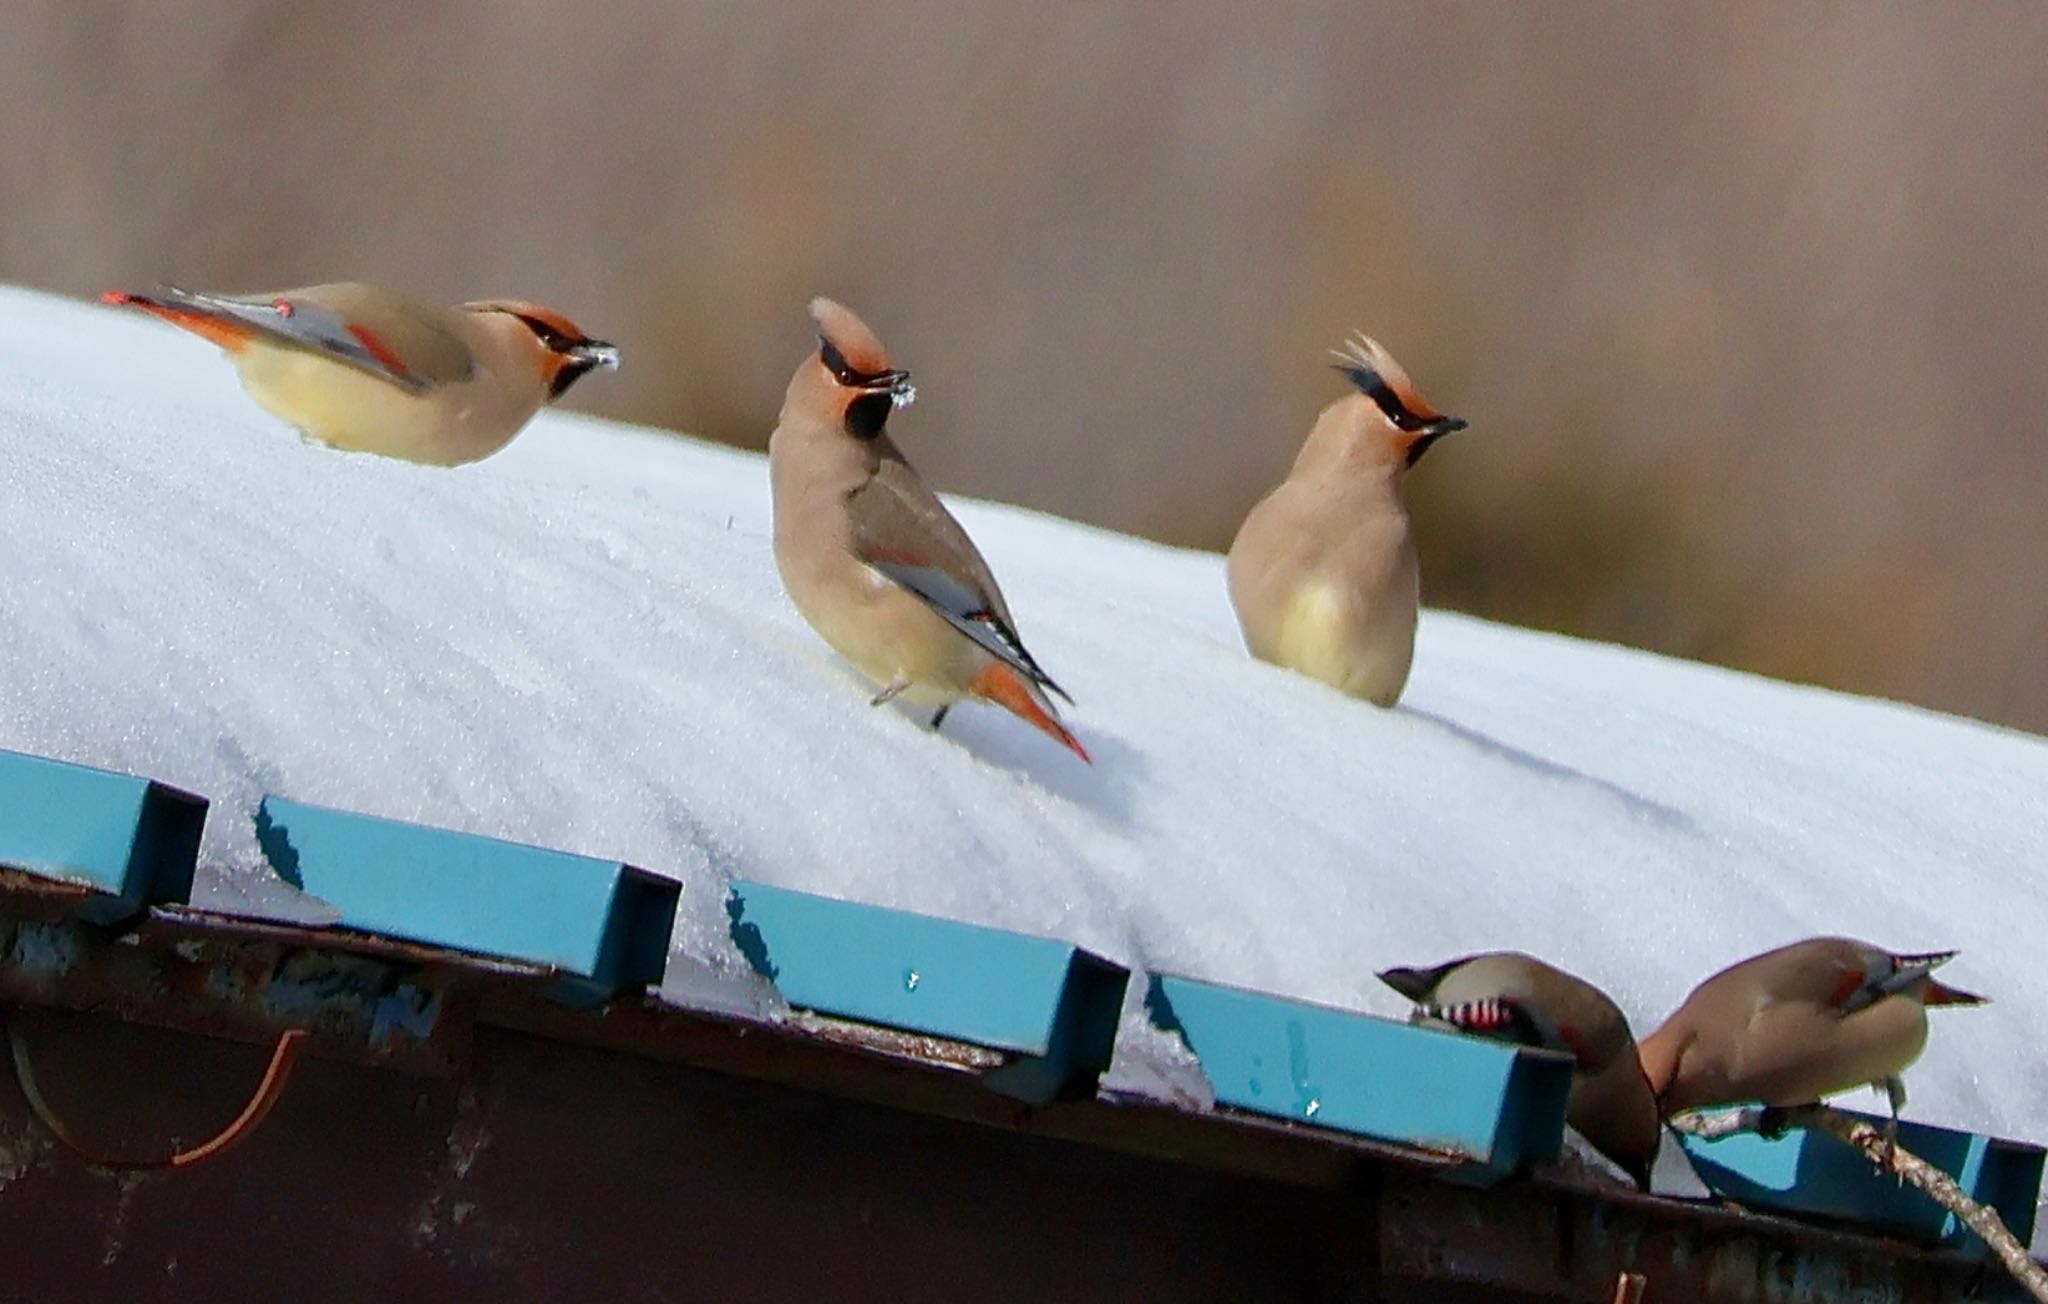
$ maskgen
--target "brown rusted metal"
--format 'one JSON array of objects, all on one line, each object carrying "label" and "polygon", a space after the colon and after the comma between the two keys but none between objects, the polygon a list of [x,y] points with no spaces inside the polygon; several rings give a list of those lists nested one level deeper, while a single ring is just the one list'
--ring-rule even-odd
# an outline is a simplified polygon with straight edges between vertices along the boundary
[{"label": "brown rusted metal", "polygon": [[227,928],[211,921],[197,926],[161,910],[119,934],[76,919],[39,919],[15,913],[16,894],[0,894],[0,1003],[110,1012],[131,1021],[242,1041],[270,1043],[287,1028],[305,1029],[314,1054],[364,1060],[414,1072],[452,1073],[467,1035],[466,1015],[448,966],[359,955],[301,932],[287,940],[272,929]]},{"label": "brown rusted metal", "polygon": [[1277,1299],[1309,1302],[1610,1301],[1636,1278],[1649,1304],[2011,1298],[1995,1269],[1950,1253],[1550,1174],[1476,1190],[1446,1182],[1447,1157],[1293,1124],[1137,1101],[1069,1100],[1034,1108],[988,1091],[979,1080],[1004,1058],[983,1048],[813,1016],[756,1021],[628,997],[585,1011],[546,1000],[547,971],[345,932],[159,908],[120,933],[75,922],[54,889],[0,882],[0,1001],[80,1012],[37,1034],[39,1068],[98,1140],[140,1149],[171,1129],[217,1126],[220,1081],[245,1081],[259,1065],[248,1045],[303,1025],[310,1054],[266,1125],[221,1163],[115,1183],[49,1144],[12,1088],[0,1083],[0,1247],[41,1246],[0,1290],[39,1300],[226,1298],[603,1298],[614,1304],[680,1299]]},{"label": "brown rusted metal", "polygon": [[5,900],[7,913],[15,917],[45,922],[61,920],[71,917],[95,895],[93,888],[87,884],[55,879],[0,865],[0,900]]},{"label": "brown rusted metal", "polygon": [[1614,1299],[1619,1281],[1639,1276],[1641,1298],[1718,1304],[1832,1304],[1844,1300],[1883,1300],[1891,1304],[1928,1304],[1957,1299],[2015,1299],[2001,1273],[1979,1260],[1869,1235],[1819,1229],[1792,1220],[1713,1205],[1523,1181],[1484,1191],[1438,1182],[1389,1182],[1380,1217],[1382,1273],[1389,1286],[1429,1287],[1415,1298],[1487,1298],[1602,1302]]}]

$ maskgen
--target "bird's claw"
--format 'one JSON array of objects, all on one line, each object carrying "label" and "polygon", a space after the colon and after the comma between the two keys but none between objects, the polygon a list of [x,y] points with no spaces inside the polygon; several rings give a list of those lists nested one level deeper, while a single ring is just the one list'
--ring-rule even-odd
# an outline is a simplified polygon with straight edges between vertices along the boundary
[{"label": "bird's claw", "polygon": [[902,693],[910,686],[908,680],[904,678],[898,678],[893,680],[879,692],[869,700],[871,707],[878,707],[889,703]]}]

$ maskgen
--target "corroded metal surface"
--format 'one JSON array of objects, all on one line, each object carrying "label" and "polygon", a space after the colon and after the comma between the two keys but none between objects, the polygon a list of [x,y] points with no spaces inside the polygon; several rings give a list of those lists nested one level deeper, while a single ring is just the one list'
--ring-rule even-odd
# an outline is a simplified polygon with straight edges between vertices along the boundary
[{"label": "corroded metal surface", "polygon": [[385,1298],[604,1299],[609,1304],[710,1299],[1297,1300],[1306,1302],[1611,1301],[1621,1273],[1641,1274],[1649,1304],[2017,1299],[1995,1268],[1867,1235],[1553,1178],[1521,1178],[1482,1191],[1443,1181],[1451,1159],[1274,1120],[1089,1098],[1031,1107],[990,1092],[979,1080],[1003,1058],[984,1049],[837,1020],[746,1021],[635,999],[580,1011],[544,999],[549,972],[348,933],[158,909],[125,933],[76,922],[50,890],[0,883],[0,1004],[30,1032],[45,1091],[79,1128],[114,1153],[160,1153],[218,1129],[248,1088],[279,1028],[311,1027],[310,1051],[267,1120],[231,1153],[177,1173],[110,1175],[51,1145],[4,1074],[0,1081],[0,1301]]},{"label": "corroded metal surface", "polygon": [[467,1019],[451,1011],[452,977],[432,964],[385,959],[279,939],[239,935],[160,920],[120,935],[75,919],[40,920],[0,915],[0,1004],[101,1011],[135,1022],[239,1040],[269,1043],[285,1028],[307,1029],[314,1053],[369,1061],[409,1071],[444,1074],[453,1071],[467,1034]]},{"label": "corroded metal surface", "polygon": [[1837,1304],[1848,1301],[1900,1304],[2023,1298],[1995,1267],[1948,1253],[1866,1235],[1828,1231],[1780,1218],[1666,1199],[1592,1193],[1532,1182],[1491,1191],[1413,1182],[1391,1186],[1381,1205],[1380,1267],[1390,1292],[1403,1282],[1428,1289],[1416,1299],[1461,1299],[1438,1291],[1470,1290],[1475,1298],[1608,1301],[1623,1273],[1641,1274],[1646,1284],[1644,1299],[1724,1304]]}]

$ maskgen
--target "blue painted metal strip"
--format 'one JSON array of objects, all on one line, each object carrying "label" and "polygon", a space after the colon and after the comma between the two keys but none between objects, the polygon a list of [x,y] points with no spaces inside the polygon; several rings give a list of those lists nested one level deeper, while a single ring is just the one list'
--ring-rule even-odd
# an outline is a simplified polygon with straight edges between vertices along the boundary
[{"label": "blue painted metal strip", "polygon": [[1461,1153],[1493,1174],[1504,1174],[1523,1164],[1553,1160],[1560,1150],[1572,1069],[1569,1057],[1391,1021],[1359,1013],[1167,975],[1154,976],[1147,1003],[1156,1023],[1183,1035],[1213,1085],[1218,1102],[1252,1112],[1403,1144]]},{"label": "blue painted metal strip", "polygon": [[0,751],[0,864],[50,878],[86,884],[101,895],[81,911],[110,921],[156,903],[181,903],[189,900],[207,805],[206,799],[146,778],[9,751]]},{"label": "blue painted metal strip", "polygon": [[989,1085],[1026,1099],[1047,1099],[1077,1078],[1106,1068],[1128,974],[1121,966],[1059,941],[737,880],[728,901],[734,940],[758,972],[770,979],[791,1005],[831,1015],[916,1031],[1011,1052],[1021,1058],[987,1078]]},{"label": "blue painted metal strip", "polygon": [[273,867],[285,880],[339,909],[341,925],[450,949],[492,955],[557,969],[588,984],[575,994],[599,996],[632,984],[660,982],[678,900],[679,884],[628,865],[471,835],[312,806],[273,796],[264,798],[257,816],[258,840]]},{"label": "blue painted metal strip", "polygon": [[[1774,1139],[1748,1132],[1711,1141],[1683,1134],[1678,1138],[1703,1182],[1718,1195],[1751,1207],[1846,1220],[1890,1229],[1915,1238],[1981,1252],[1987,1247],[1957,1219],[1918,1190],[1875,1170],[1862,1154],[1824,1133],[1795,1128]],[[2040,1146],[1903,1120],[1899,1132],[1900,1145],[1953,1176],[1967,1195],[1994,1208],[2023,1244],[2031,1239],[2045,1156]],[[1857,1114],[1880,1124],[1882,1117]]]}]

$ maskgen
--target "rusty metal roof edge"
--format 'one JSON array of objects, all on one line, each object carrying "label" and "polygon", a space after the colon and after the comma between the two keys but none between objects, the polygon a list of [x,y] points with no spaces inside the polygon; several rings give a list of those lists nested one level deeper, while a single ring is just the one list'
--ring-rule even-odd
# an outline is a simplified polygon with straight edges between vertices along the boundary
[{"label": "rusty metal roof edge", "polygon": [[[0,869],[0,1003],[41,1004],[92,1011],[234,1040],[261,1041],[301,1019],[313,1025],[309,1051],[417,1072],[455,1072],[474,1026],[491,1028],[1090,1145],[1311,1186],[1342,1186],[1358,1163],[1392,1165],[1423,1178],[1456,1170],[1459,1157],[1223,1109],[1194,1111],[1155,1101],[1100,1095],[1028,1107],[980,1088],[977,1079],[1003,1057],[984,1048],[812,1014],[775,1019],[688,1007],[653,993],[626,996],[594,1009],[572,1009],[542,996],[553,969],[350,930],[244,916],[192,906],[156,906],[115,928],[70,918],[80,893],[68,885]],[[1601,1184],[1553,1166],[1510,1180],[1535,1190],[1745,1234],[1779,1235],[1861,1254],[1969,1264],[1966,1255],[1857,1229]],[[140,1000],[109,1001],[105,983],[86,983],[80,999],[64,1000],[63,985],[76,971],[82,948],[189,958],[210,985],[178,1007],[161,984]],[[311,974],[329,1003],[294,1006],[274,989],[243,989],[220,981],[219,965],[233,959],[270,966],[272,982],[295,978],[290,967],[311,957],[329,961]],[[24,929],[63,929],[36,938],[45,968],[23,975]],[[359,1017],[336,1032],[332,1005],[336,992]],[[339,1035],[371,1037],[372,1053],[354,1053],[335,1044]],[[402,1041],[418,1032],[416,1048],[376,1051],[374,1038]],[[384,985],[376,990],[348,990],[353,978]],[[129,968],[108,974],[113,982],[136,976]]]},{"label": "rusty metal roof edge", "polygon": [[[656,992],[627,993],[601,1006],[581,1010],[544,998],[554,970],[355,930],[242,915],[187,905],[155,906],[112,928],[74,919],[77,890],[36,876],[0,869],[0,999],[106,1013],[128,1020],[243,1041],[266,1041],[287,1025],[309,1026],[308,1054],[437,1075],[454,1072],[475,1026],[483,1026],[758,1079],[823,1089],[886,1104],[1117,1148],[1128,1125],[1142,1120],[1149,1139],[1123,1148],[1206,1156],[1212,1166],[1267,1171],[1276,1164],[1217,1152],[1261,1148],[1290,1152],[1276,1167],[1308,1185],[1330,1184],[1332,1168],[1363,1158],[1432,1172],[1456,1165],[1454,1156],[1221,1110],[1208,1113],[1090,1097],[1028,1107],[981,1088],[978,1080],[1011,1058],[986,1047],[806,1012],[772,1019],[688,1006]],[[8,926],[25,920],[52,931],[37,941],[43,967],[24,971]],[[1226,1143],[1183,1145],[1159,1138],[1161,1129],[1205,1130]],[[84,966],[81,959],[104,946],[105,965]],[[911,1078],[928,1079],[925,1090],[910,1089]],[[839,1062],[829,1073],[819,1069],[822,1058]],[[310,956],[331,958],[307,971]]]}]

